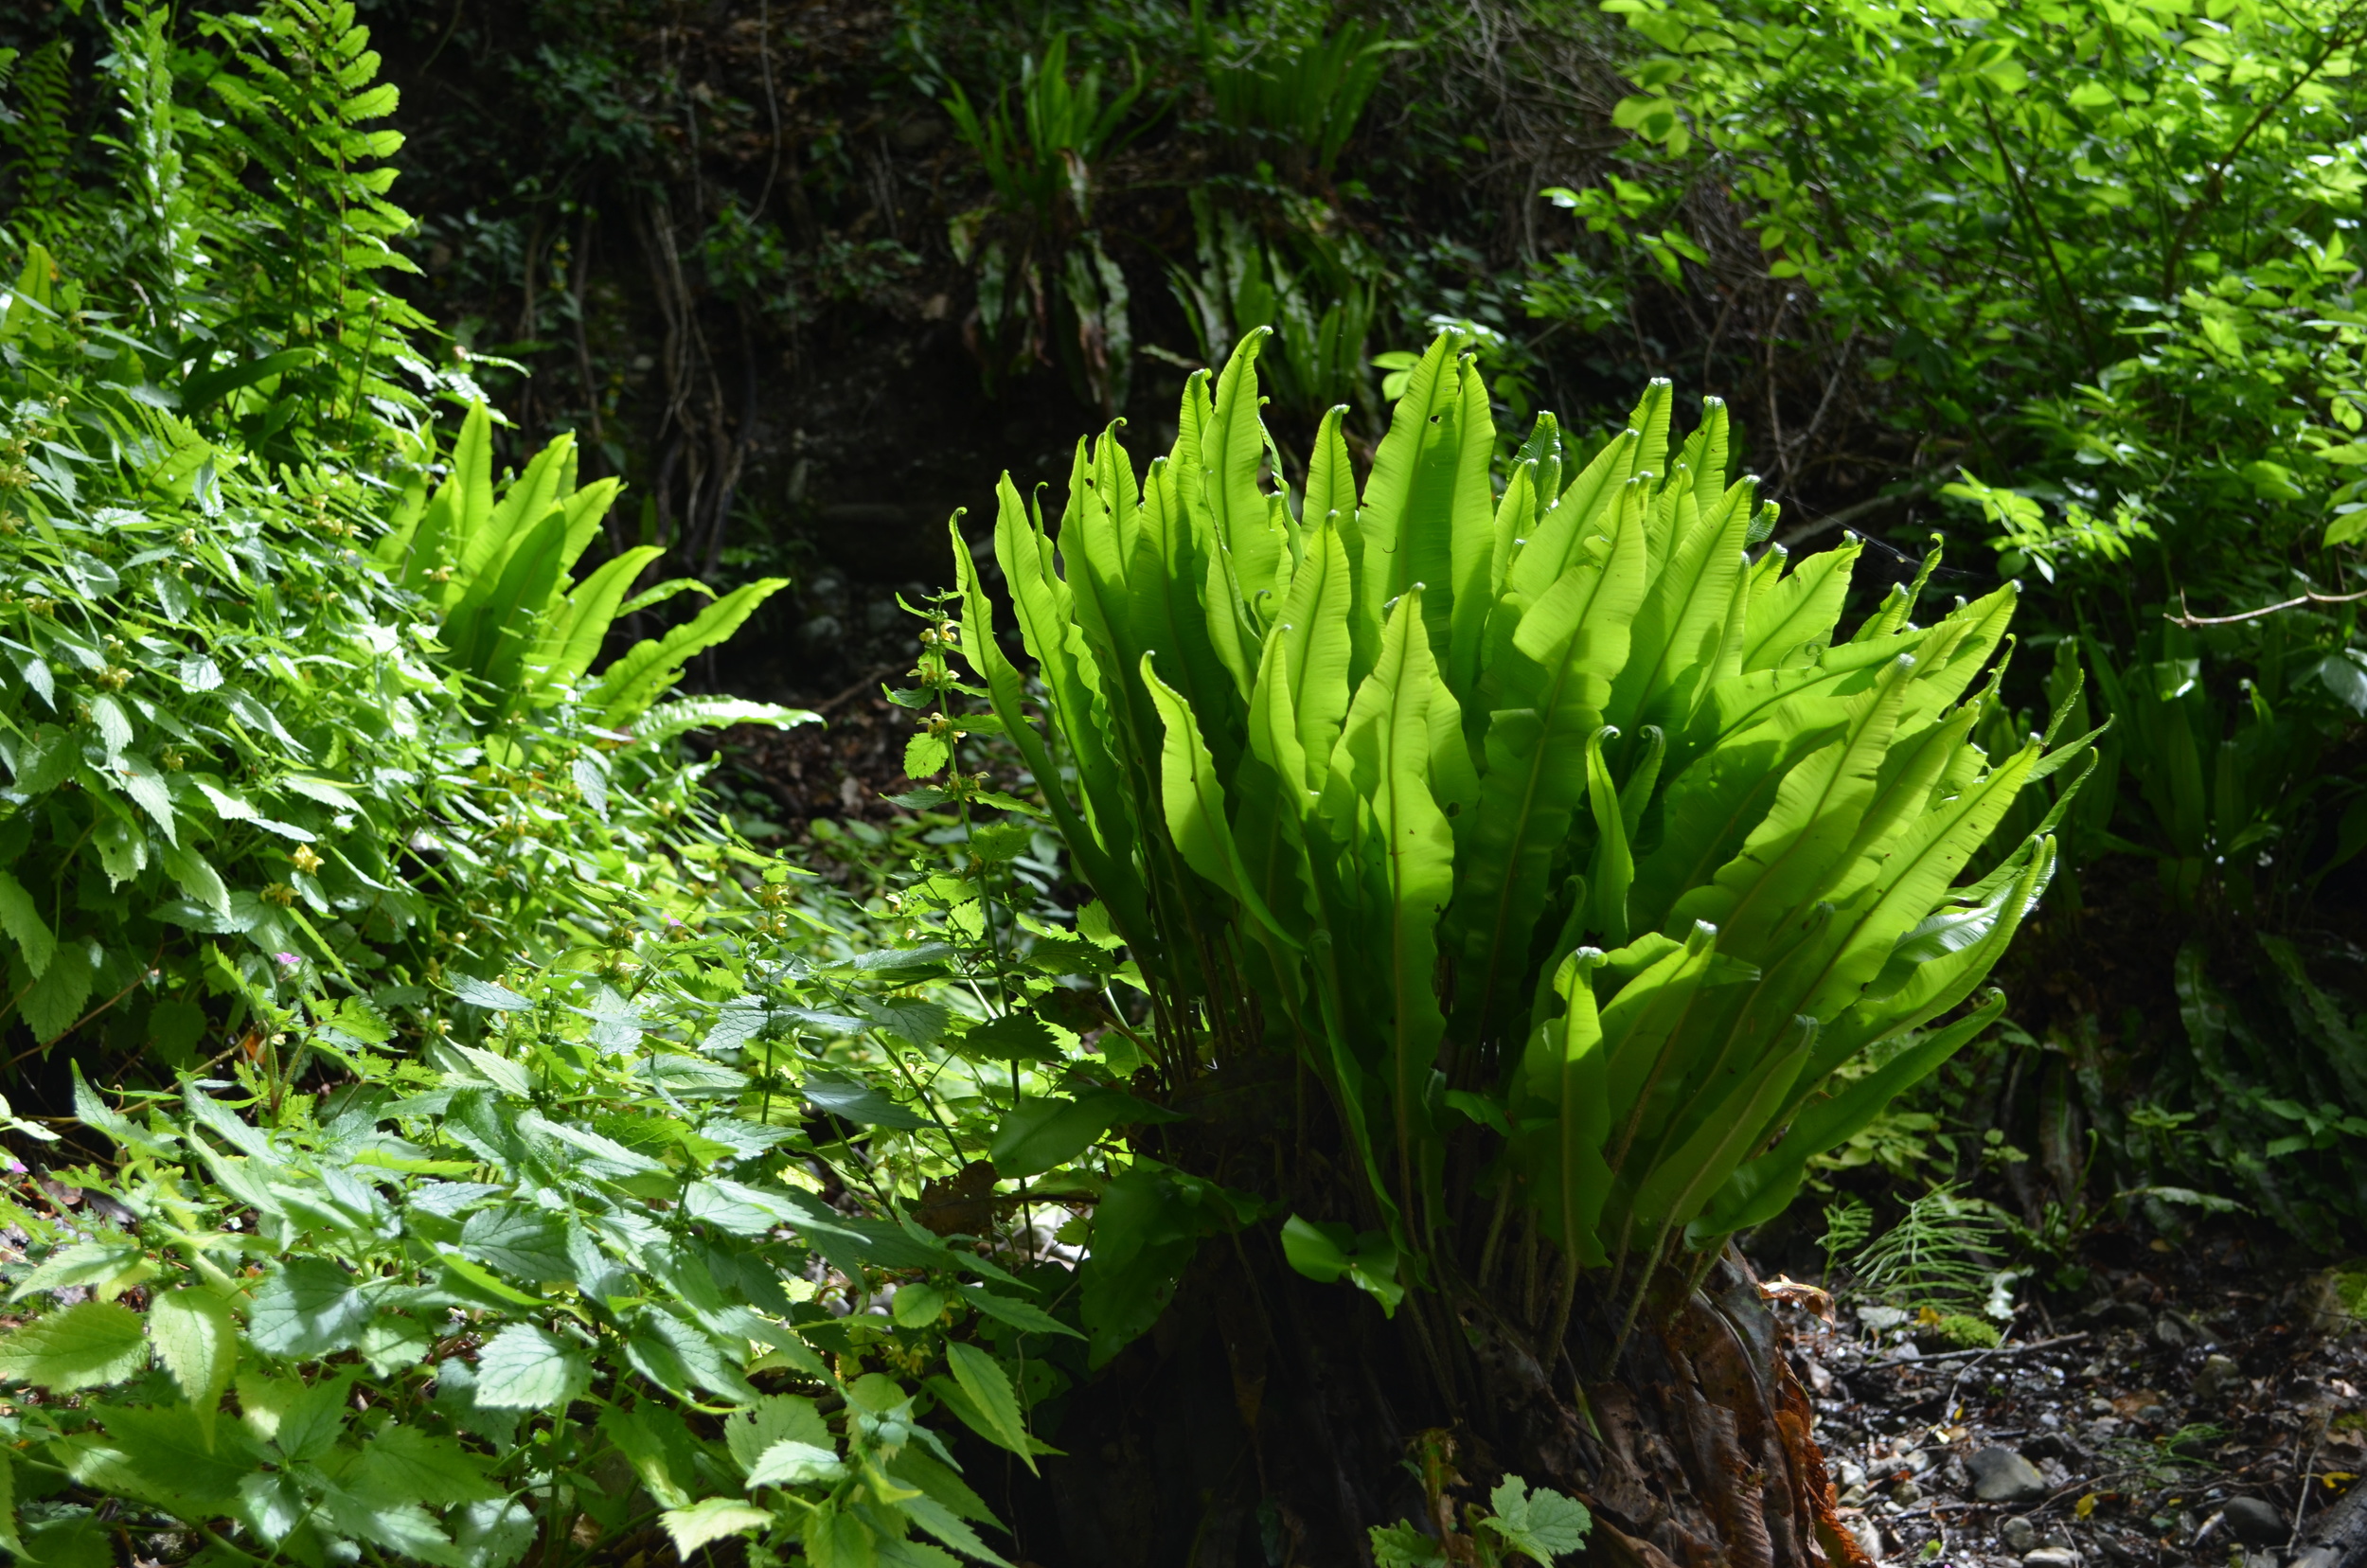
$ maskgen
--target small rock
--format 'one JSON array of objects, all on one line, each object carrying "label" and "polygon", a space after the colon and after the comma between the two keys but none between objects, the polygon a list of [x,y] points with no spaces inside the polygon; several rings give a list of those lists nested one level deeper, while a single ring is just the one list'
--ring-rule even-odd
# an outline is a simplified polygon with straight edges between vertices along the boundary
[{"label": "small rock", "polygon": [[1892,1501],[1901,1508],[1912,1507],[1923,1499],[1922,1488],[1911,1478],[1899,1482],[1891,1488],[1890,1495]]},{"label": "small rock", "polygon": [[2025,1554],[2022,1559],[2024,1568],[2079,1568],[2081,1560],[2079,1552],[2066,1547],[2043,1547]]},{"label": "small rock", "polygon": [[2225,1393],[2241,1381],[2241,1366],[2232,1358],[2223,1354],[2215,1354],[2208,1357],[2193,1378],[2191,1386],[2194,1396],[2200,1400],[2216,1403]]},{"label": "small rock", "polygon": [[1835,1466],[1832,1472],[1832,1478],[1840,1488],[1844,1490],[1865,1484],[1866,1472],[1863,1467],[1849,1459],[1842,1459]]},{"label": "small rock", "polygon": [[2224,1505],[2225,1524],[2238,1540],[2251,1546],[2282,1545],[2290,1536],[2291,1522],[2281,1510],[2260,1499],[2240,1496]]},{"label": "small rock", "polygon": [[1861,1515],[1847,1522],[1847,1528],[1868,1559],[1878,1563],[1882,1559],[1884,1544],[1879,1525],[1871,1519]]},{"label": "small rock", "polygon": [[2036,1549],[2038,1540],[2036,1528],[2028,1519],[2020,1516],[2010,1516],[2002,1521],[1998,1528],[1999,1540],[2007,1550],[2019,1556]]},{"label": "small rock", "polygon": [[1911,1314],[1902,1309],[1874,1306],[1862,1306],[1857,1309],[1857,1316],[1865,1328],[1878,1334],[1895,1327],[1907,1322]]},{"label": "small rock", "polygon": [[2142,1304],[2107,1298],[2093,1303],[2076,1315],[2075,1321],[2087,1327],[2110,1327],[2143,1329],[2149,1327],[2152,1322],[2152,1315]]},{"label": "small rock", "polygon": [[2038,1501],[2045,1496],[2048,1488],[2042,1473],[2020,1453],[2002,1446],[1992,1446],[1973,1453],[1966,1463],[1973,1481],[1974,1497],[1980,1502],[2015,1504]]}]

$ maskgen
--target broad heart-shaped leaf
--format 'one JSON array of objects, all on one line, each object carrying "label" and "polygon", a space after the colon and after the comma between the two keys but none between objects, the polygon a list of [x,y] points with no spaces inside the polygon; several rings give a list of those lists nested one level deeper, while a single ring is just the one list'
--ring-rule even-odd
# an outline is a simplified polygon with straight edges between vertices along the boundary
[{"label": "broad heart-shaped leaf", "polygon": [[753,1469],[760,1456],[782,1439],[793,1439],[820,1448],[829,1448],[831,1440],[828,1426],[811,1399],[794,1396],[766,1396],[751,1407],[724,1419],[724,1433],[729,1452],[744,1470]]},{"label": "broad heart-shaped leaf", "polygon": [[1144,1119],[1154,1109],[1122,1092],[1105,1089],[1087,1092],[1074,1098],[1033,1098],[1022,1100],[999,1128],[988,1152],[999,1174],[1008,1179],[1036,1175],[1069,1162],[1115,1126]]},{"label": "broad heart-shaped leaf", "polygon": [[627,1344],[627,1358],[636,1369],[679,1398],[689,1398],[692,1385],[704,1388],[737,1403],[752,1402],[758,1397],[712,1335],[667,1308],[645,1307]]},{"label": "broad heart-shaped leaf", "polygon": [[354,1279],[333,1261],[319,1257],[294,1257],[275,1266],[255,1296],[249,1314],[249,1337],[254,1345],[267,1354],[285,1357],[315,1357],[352,1347],[370,1314],[369,1302]]},{"label": "broad heart-shaped leaf", "polygon": [[561,1410],[589,1388],[593,1370],[583,1350],[533,1325],[520,1323],[507,1326],[484,1345],[477,1359],[474,1399],[479,1406],[500,1409],[533,1410]]},{"label": "broad heart-shaped leaf", "polygon": [[208,1432],[187,1407],[169,1405],[151,1407],[108,1407],[103,1411],[104,1435],[85,1434],[68,1449],[65,1464],[78,1482],[117,1496],[136,1499],[193,1522],[238,1511],[240,1485],[263,1457],[255,1443],[233,1422]]},{"label": "broad heart-shaped leaf", "polygon": [[86,1301],[49,1313],[0,1339],[0,1380],[29,1382],[58,1393],[122,1381],[147,1364],[148,1347],[139,1316],[121,1304]]},{"label": "broad heart-shaped leaf", "polygon": [[574,1279],[574,1269],[569,1257],[565,1225],[557,1216],[542,1209],[516,1204],[480,1209],[467,1219],[459,1241],[467,1254],[512,1279],[529,1284]]},{"label": "broad heart-shaped leaf", "polygon": [[384,1427],[362,1449],[362,1459],[346,1482],[358,1496],[380,1506],[419,1504],[440,1508],[466,1503],[489,1501],[506,1494],[487,1474],[485,1462],[452,1438],[429,1433],[416,1426],[393,1421]]}]

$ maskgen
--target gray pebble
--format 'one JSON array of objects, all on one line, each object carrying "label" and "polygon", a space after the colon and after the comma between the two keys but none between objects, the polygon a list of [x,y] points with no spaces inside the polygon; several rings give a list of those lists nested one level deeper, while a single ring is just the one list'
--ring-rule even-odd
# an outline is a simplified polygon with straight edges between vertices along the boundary
[{"label": "gray pebble", "polygon": [[2242,1380],[2240,1366],[2233,1358],[2223,1354],[2215,1354],[2208,1357],[2193,1378],[2191,1385],[2193,1394],[2198,1399],[2215,1403]]},{"label": "gray pebble", "polygon": [[2238,1540],[2252,1546],[2281,1545],[2290,1537],[2291,1522],[2280,1509],[2257,1498],[2240,1497],[2229,1501],[2224,1506],[2226,1525]]},{"label": "gray pebble", "polygon": [[1965,1463],[1973,1482],[1973,1495],[1980,1502],[2016,1504],[2038,1501],[2047,1494],[2045,1476],[2022,1455],[2002,1446],[1992,1446],[1975,1452]]}]

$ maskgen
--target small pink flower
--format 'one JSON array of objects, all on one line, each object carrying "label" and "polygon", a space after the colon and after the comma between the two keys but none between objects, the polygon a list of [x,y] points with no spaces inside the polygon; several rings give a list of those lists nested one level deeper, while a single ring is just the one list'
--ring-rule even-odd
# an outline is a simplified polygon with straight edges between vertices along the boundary
[{"label": "small pink flower", "polygon": [[292,952],[280,952],[273,954],[274,960],[284,969],[292,971],[298,967],[301,961],[298,954]]}]

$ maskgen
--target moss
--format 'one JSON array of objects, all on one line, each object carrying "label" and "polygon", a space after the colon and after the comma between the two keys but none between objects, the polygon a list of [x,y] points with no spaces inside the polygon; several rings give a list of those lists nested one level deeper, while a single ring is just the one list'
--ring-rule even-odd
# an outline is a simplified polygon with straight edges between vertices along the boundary
[{"label": "moss", "polygon": [[2001,1335],[1996,1327],[1982,1318],[1963,1313],[1952,1313],[1941,1317],[1930,1329],[1931,1335],[1952,1348],[1971,1349],[1996,1347],[2001,1342]]}]

